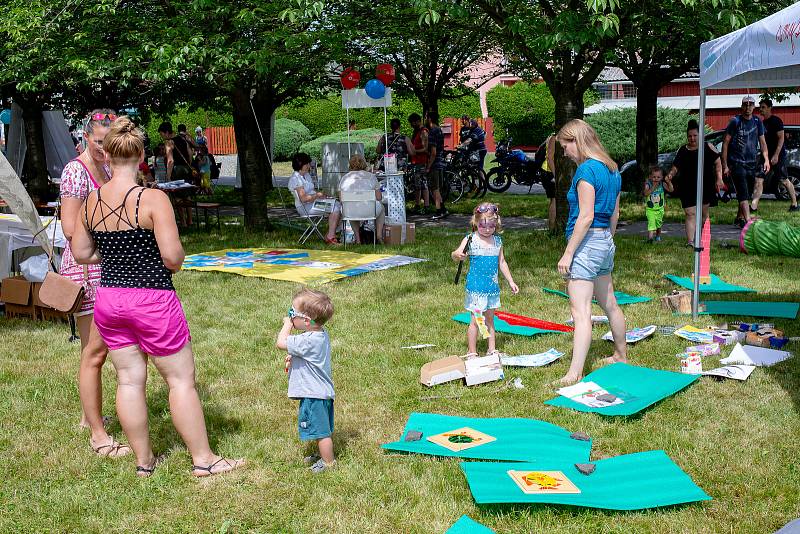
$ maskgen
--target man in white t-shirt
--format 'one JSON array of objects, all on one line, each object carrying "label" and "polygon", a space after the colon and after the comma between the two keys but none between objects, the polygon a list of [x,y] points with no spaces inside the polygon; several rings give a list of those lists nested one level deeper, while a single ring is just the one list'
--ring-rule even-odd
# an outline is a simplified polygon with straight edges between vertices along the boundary
[{"label": "man in white t-shirt", "polygon": [[340,244],[336,237],[336,231],[341,215],[341,209],[340,204],[323,193],[315,191],[315,187],[309,173],[311,162],[310,155],[303,153],[297,153],[292,160],[292,167],[294,171],[288,182],[288,189],[294,193],[295,206],[300,215],[316,216],[328,213],[328,229],[325,239],[326,243],[336,245]]},{"label": "man in white t-shirt", "polygon": [[[385,216],[384,208],[381,201],[382,197],[379,184],[374,174],[367,171],[367,163],[363,155],[359,154],[354,154],[349,161],[349,167],[350,171],[341,178],[339,184],[339,189],[341,192],[374,191],[376,196],[375,208],[377,216],[375,221],[376,241],[381,242],[382,240]],[[359,225],[358,221],[354,226],[352,221],[351,226],[355,236],[356,243],[360,244]]]}]

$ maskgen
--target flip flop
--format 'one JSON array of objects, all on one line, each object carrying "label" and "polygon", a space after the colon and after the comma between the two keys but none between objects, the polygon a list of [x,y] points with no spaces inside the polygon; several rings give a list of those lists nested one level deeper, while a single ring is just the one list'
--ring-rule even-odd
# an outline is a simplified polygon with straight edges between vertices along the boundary
[{"label": "flip flop", "polygon": [[245,465],[246,461],[244,458],[230,460],[232,459],[220,458],[207,466],[192,465],[192,474],[196,477],[201,478],[228,472]]},{"label": "flip flop", "polygon": [[[111,416],[102,416],[102,423],[105,429],[106,428],[113,422],[113,417]],[[79,423],[78,428],[82,430],[88,429],[90,428],[88,424]]]},{"label": "flip flop", "polygon": [[150,467],[140,466],[136,466],[136,475],[141,478],[146,478],[150,477],[158,466],[160,464],[166,459],[166,454],[162,454],[154,458],[153,462]]},{"label": "flip flop", "polygon": [[111,442],[108,444],[97,446],[93,445],[90,437],[90,446],[94,453],[102,457],[118,458],[130,454],[132,450],[129,445],[118,442],[111,436]]}]

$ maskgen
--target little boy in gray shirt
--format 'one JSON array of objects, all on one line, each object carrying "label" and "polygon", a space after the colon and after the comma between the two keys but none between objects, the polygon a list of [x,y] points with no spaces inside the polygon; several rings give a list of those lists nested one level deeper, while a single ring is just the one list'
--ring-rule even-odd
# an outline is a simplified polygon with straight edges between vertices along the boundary
[{"label": "little boy in gray shirt", "polygon": [[[277,339],[277,347],[288,352],[285,361],[285,369],[289,373],[288,396],[300,401],[298,427],[300,439],[304,441],[317,440],[319,454],[306,457],[305,462],[310,465],[312,472],[318,473],[335,466],[332,436],[334,428],[334,389],[331,370],[330,339],[323,326],[332,316],[335,310],[328,295],[319,291],[303,289],[293,297],[292,305]],[[296,335],[290,335],[292,328],[301,331]]]}]

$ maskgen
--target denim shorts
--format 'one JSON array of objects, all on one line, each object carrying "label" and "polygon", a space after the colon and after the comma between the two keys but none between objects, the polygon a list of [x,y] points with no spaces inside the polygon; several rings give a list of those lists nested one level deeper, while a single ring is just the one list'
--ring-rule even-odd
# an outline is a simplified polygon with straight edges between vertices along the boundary
[{"label": "denim shorts", "polygon": [[608,228],[591,228],[576,250],[570,269],[569,279],[576,280],[593,280],[600,276],[612,274],[614,264],[615,246],[611,232]]},{"label": "denim shorts", "polygon": [[331,436],[334,429],[334,413],[333,409],[334,403],[333,399],[302,398],[299,403],[298,426],[299,436],[302,441],[318,440]]},{"label": "denim shorts", "polygon": [[754,182],[756,174],[756,164],[747,164],[734,162],[730,162],[729,166],[731,179],[735,188],[737,201],[742,202],[750,200],[754,186]]}]

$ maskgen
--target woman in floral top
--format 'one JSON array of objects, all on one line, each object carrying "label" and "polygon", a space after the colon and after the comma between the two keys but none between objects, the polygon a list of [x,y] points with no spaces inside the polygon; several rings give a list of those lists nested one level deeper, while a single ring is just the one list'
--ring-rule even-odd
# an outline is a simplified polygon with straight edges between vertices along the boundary
[{"label": "woman in floral top", "polygon": [[99,265],[89,265],[87,269],[75,262],[71,250],[70,243],[81,206],[91,191],[97,189],[111,178],[110,171],[106,164],[102,143],[111,123],[117,118],[113,110],[99,109],[91,113],[84,129],[87,146],[80,156],[68,163],[63,169],[60,187],[62,225],[64,234],[68,241],[63,253],[60,274],[84,286],[85,292],[83,305],[75,316],[81,340],[81,354],[78,378],[79,393],[83,414],[79,426],[91,429],[90,446],[98,455],[113,457],[125,456],[132,451],[129,447],[118,442],[106,432],[102,412],[102,392],[101,371],[109,350],[99,335],[93,320],[95,292],[101,276]]}]

